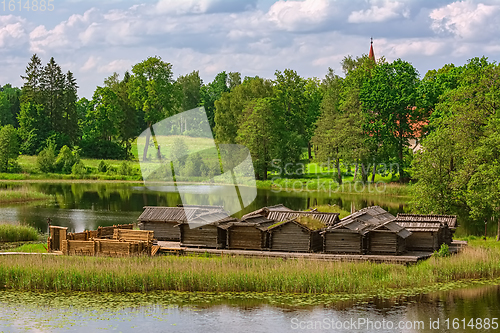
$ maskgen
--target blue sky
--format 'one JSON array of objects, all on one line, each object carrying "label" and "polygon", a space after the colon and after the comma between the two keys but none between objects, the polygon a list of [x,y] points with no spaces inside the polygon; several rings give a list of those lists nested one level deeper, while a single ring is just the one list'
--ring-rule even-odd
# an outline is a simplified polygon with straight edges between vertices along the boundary
[{"label": "blue sky", "polygon": [[463,64],[472,57],[484,55],[495,61],[500,57],[500,1],[488,0],[445,1],[409,0],[314,0],[292,1],[255,0],[71,0],[53,0],[55,11],[49,12],[4,11],[0,6],[0,85],[7,83],[22,86],[22,75],[32,53],[37,53],[45,64],[52,55],[65,71],[70,70],[74,73],[80,86],[79,95],[90,98],[96,86],[115,71],[121,75],[134,64],[156,54],[172,64],[175,78],[196,69],[207,84],[220,71],[239,71],[244,76],[273,77],[275,70],[294,69],[302,76],[323,78],[330,66],[341,75],[340,62],[346,55],[360,55],[369,51],[370,37],[374,38],[375,56],[384,56],[390,61],[401,58],[412,63],[423,76],[430,69],[440,68],[447,63]]}]

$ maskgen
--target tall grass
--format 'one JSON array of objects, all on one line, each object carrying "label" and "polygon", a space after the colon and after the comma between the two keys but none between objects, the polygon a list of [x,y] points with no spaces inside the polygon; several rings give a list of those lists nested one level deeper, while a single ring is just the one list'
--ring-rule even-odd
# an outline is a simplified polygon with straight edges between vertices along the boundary
[{"label": "tall grass", "polygon": [[20,188],[16,188],[0,189],[0,203],[22,202],[36,200],[41,200],[51,198],[51,196],[40,192],[35,191],[26,187],[22,187]]},{"label": "tall grass", "polygon": [[38,234],[37,230],[32,227],[28,226],[14,225],[4,224],[0,224],[0,242],[7,242],[30,241],[34,241],[38,239]]},{"label": "tall grass", "polygon": [[500,277],[500,250],[496,248],[471,247],[466,249],[459,255],[446,258],[432,258],[425,262],[409,267],[391,264],[331,262],[300,260],[258,259],[225,256],[205,258],[199,257],[180,257],[170,256],[150,258],[146,257],[119,258],[47,256],[0,256],[0,284],[9,288],[28,290],[63,290],[107,292],[140,292],[158,290],[224,292],[269,292],[331,294],[339,293],[372,295],[390,290],[397,291],[430,287],[440,284],[472,279]]}]

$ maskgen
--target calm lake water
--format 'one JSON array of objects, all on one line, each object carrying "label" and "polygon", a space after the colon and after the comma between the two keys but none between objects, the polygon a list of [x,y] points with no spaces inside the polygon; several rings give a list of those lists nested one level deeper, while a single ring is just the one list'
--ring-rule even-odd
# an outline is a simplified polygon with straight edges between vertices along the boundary
[{"label": "calm lake water", "polygon": [[[159,191],[146,187],[139,183],[135,184],[127,183],[49,183],[12,184],[0,184],[4,187],[21,186],[28,186],[44,193],[54,195],[54,200],[17,205],[0,206],[0,220],[11,222],[21,221],[34,226],[43,232],[47,231],[47,218],[51,219],[53,225],[65,226],[77,232],[85,230],[95,229],[99,226],[136,222],[144,206],[175,206],[182,203],[180,196],[173,187],[163,187]],[[407,204],[405,199],[380,196],[369,197],[358,195],[349,195],[311,191],[296,192],[288,191],[274,192],[270,190],[258,190],[257,197],[252,204],[236,215],[238,217],[262,207],[281,203],[290,208],[300,210],[305,210],[309,207],[319,204],[326,204],[337,205],[349,211],[352,203],[357,210],[372,205],[379,205],[394,214],[404,211]],[[194,192],[203,192],[206,188],[191,186]]]},{"label": "calm lake water", "polygon": [[[20,221],[31,225],[43,232],[47,232],[47,218],[52,219],[52,224],[69,227],[71,231],[79,232],[88,229],[95,229],[99,226],[107,226],[115,224],[134,223],[142,212],[144,206],[175,206],[182,203],[180,196],[174,187],[151,188],[138,183],[53,183],[43,182],[26,184],[18,183],[0,183],[0,188],[26,186],[54,196],[53,200],[26,204],[0,205],[0,221],[15,223]],[[292,191],[258,190],[256,199],[246,208],[234,216],[240,217],[248,212],[270,205],[283,204],[290,208],[298,210],[306,210],[311,206],[324,204],[337,205],[347,211],[351,211],[351,205],[357,210],[369,206],[378,205],[395,215],[399,212],[408,212],[412,209],[408,198],[379,195],[353,194],[344,194],[315,191]],[[484,234],[484,223],[474,224],[459,216],[459,228],[456,234],[461,235],[475,234],[480,236]],[[206,192],[206,188],[202,186],[189,186],[194,194]],[[489,235],[496,235],[496,223],[488,223],[488,231]]]},{"label": "calm lake water", "polygon": [[[500,330],[478,328],[477,322],[472,326],[459,326],[469,324],[471,318],[479,318],[483,324],[485,319],[500,318],[500,286],[493,285],[394,299],[370,299],[363,302],[345,301],[339,302],[333,295],[310,301],[295,295],[257,297],[246,295],[233,295],[229,297],[217,295],[160,293],[156,294],[83,294],[37,293],[0,291],[0,332],[97,332],[101,331],[134,332],[140,329],[158,332],[274,332],[492,332]],[[66,226],[76,232],[103,226],[125,223],[134,223],[145,205],[174,206],[182,202],[176,192],[160,192],[137,184],[115,183],[40,183],[22,184],[0,184],[4,187],[27,186],[55,196],[51,201],[0,206],[0,220],[12,223],[21,221],[34,226],[43,232],[47,231],[47,218],[51,218],[54,225]],[[274,192],[270,190],[258,190],[257,199],[238,216],[261,207],[281,203],[293,209],[303,210],[318,204],[335,204],[349,211],[352,204],[357,209],[377,204],[394,214],[407,211],[411,208],[404,198],[339,194],[318,192]],[[461,226],[463,233],[479,233],[483,231]],[[338,321],[352,326],[336,329]],[[453,329],[453,322],[457,325],[458,329]],[[401,321],[404,327],[398,328]]]},{"label": "calm lake water", "polygon": [[95,294],[83,293],[75,294],[18,292],[0,291],[0,332],[98,332],[105,331],[128,332],[142,331],[157,332],[201,332],[205,333],[236,332],[240,333],[270,332],[274,333],[297,332],[494,332],[500,330],[496,325],[500,317],[500,287],[492,285],[392,299],[372,299],[361,302],[339,302],[327,305],[296,305],[291,295],[286,304],[270,304],[263,299],[250,300],[243,297],[213,300],[214,295],[169,293],[144,295],[140,294]]}]

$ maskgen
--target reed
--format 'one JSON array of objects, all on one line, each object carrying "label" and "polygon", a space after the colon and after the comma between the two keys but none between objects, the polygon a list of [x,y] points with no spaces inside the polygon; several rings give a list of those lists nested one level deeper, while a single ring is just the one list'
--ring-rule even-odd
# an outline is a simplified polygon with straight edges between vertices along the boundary
[{"label": "reed", "polygon": [[38,239],[38,234],[37,230],[32,227],[28,226],[16,225],[4,224],[0,224],[0,242],[9,242],[30,241],[34,241]]},{"label": "reed", "polygon": [[24,202],[28,201],[48,199],[52,196],[27,188],[29,187],[16,187],[14,188],[0,189],[0,203]]},{"label": "reed", "polygon": [[256,259],[237,257],[196,257],[192,256],[180,257],[173,256],[117,258],[49,256],[0,256],[0,285],[10,288],[24,290],[116,292],[142,292],[158,290],[173,291],[234,292],[263,292],[333,294],[341,293],[352,294],[376,294],[388,291],[397,291],[431,287],[441,284],[465,280],[485,278],[491,279],[500,277],[500,249],[496,247],[488,248],[473,246],[464,250],[461,254],[445,258],[433,258],[413,266],[386,264],[312,261],[304,260]]}]

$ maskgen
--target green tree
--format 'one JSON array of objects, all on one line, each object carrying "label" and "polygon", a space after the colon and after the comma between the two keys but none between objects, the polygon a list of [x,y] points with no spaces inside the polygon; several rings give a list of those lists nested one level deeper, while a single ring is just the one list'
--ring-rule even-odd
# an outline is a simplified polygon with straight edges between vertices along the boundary
[{"label": "green tree", "polygon": [[12,125],[8,125],[0,128],[0,171],[4,172],[8,171],[10,166],[14,163],[19,155],[19,140],[16,131]]},{"label": "green tree", "polygon": [[272,81],[256,77],[254,78],[246,78],[241,85],[237,85],[232,91],[223,93],[220,99],[215,102],[215,136],[217,141],[221,143],[229,143],[234,144],[238,135],[238,131],[244,112],[246,105],[254,99],[264,98],[273,96]]},{"label": "green tree", "polygon": [[441,116],[435,123],[435,130],[422,142],[423,148],[413,163],[414,178],[419,181],[414,185],[416,206],[421,212],[448,213],[458,213],[469,212],[471,219],[481,226],[485,219],[499,215],[498,210],[499,203],[498,199],[499,155],[498,147],[500,131],[498,107],[500,100],[498,92],[500,88],[500,67],[493,63],[489,63],[486,58],[473,58],[465,65],[459,77],[457,86],[444,92],[435,108]]},{"label": "green tree", "polygon": [[391,63],[382,64],[374,67],[371,72],[371,78],[363,83],[360,93],[360,98],[366,118],[365,126],[374,138],[379,138],[381,145],[390,157],[395,157],[399,164],[399,174],[401,182],[405,181],[405,169],[410,156],[408,152],[409,140],[415,138],[412,124],[420,120],[419,111],[416,107],[417,89],[419,84],[418,71],[409,63],[399,59]]},{"label": "green tree", "polygon": [[[129,99],[137,109],[144,111],[144,120],[151,131],[153,124],[175,114],[179,101],[175,90],[172,71],[172,65],[163,61],[157,56],[150,57],[144,61],[133,66],[132,71],[132,75],[128,84]],[[147,160],[147,153],[150,137],[148,134],[143,154],[143,160]]]},{"label": "green tree", "polygon": [[38,154],[37,159],[37,165],[40,170],[41,171],[46,173],[53,172],[55,171],[56,153],[56,146],[54,142],[52,141],[48,141],[47,146]]},{"label": "green tree", "polygon": [[180,86],[181,94],[182,94],[181,111],[185,111],[190,110],[200,105],[201,101],[201,89],[203,85],[203,82],[199,75],[199,71],[194,71],[184,76],[180,76],[175,82]]},{"label": "green tree", "polygon": [[256,177],[258,179],[266,180],[269,167],[273,158],[280,158],[279,151],[277,155],[277,150],[284,140],[280,139],[281,132],[276,117],[279,117],[274,108],[272,99],[268,98],[261,98],[248,103],[244,111],[245,116],[240,127],[238,135],[236,139],[237,143],[241,144],[248,148],[251,154]]},{"label": "green tree", "polygon": [[216,126],[215,119],[216,106],[215,103],[222,97],[223,93],[230,92],[231,86],[235,88],[238,84],[233,81],[239,77],[239,73],[234,74],[229,72],[229,76],[225,71],[218,73],[212,82],[206,85],[202,86],[200,91],[201,97],[201,106],[204,106],[210,126],[213,130]]}]

